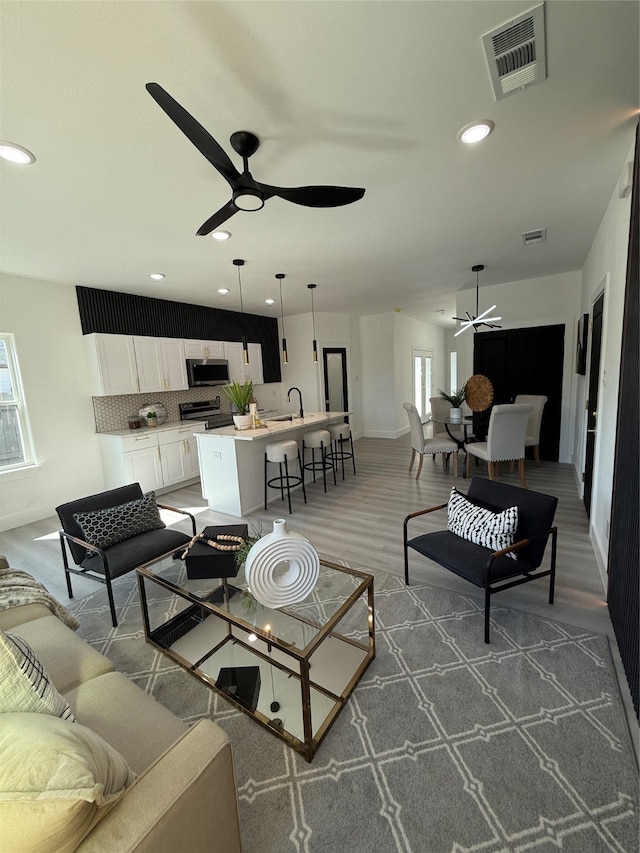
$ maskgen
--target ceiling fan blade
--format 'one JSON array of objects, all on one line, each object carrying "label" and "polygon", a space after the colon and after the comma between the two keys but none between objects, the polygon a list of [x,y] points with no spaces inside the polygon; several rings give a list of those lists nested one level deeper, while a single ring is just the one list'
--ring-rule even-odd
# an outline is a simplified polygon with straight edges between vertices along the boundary
[{"label": "ceiling fan blade", "polygon": [[147,91],[177,126],[228,182],[233,188],[239,178],[240,174],[226,153],[219,144],[198,121],[191,116],[182,106],[157,83],[152,82],[146,84]]},{"label": "ceiling fan blade", "polygon": [[207,235],[213,231],[239,211],[232,199],[226,205],[211,216],[208,220],[204,222],[196,232],[197,236],[202,236]]},{"label": "ceiling fan blade", "polygon": [[350,204],[362,198],[365,193],[365,189],[334,186],[305,186],[307,187],[289,188],[265,187],[274,195],[294,203],[305,206],[322,208],[323,207],[335,207]]}]

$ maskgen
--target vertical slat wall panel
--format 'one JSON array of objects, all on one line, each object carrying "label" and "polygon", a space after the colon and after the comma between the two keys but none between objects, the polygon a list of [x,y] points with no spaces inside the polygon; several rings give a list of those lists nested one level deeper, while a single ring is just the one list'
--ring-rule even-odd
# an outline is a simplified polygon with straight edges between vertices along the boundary
[{"label": "vertical slat wall panel", "polygon": [[639,628],[640,618],[639,588],[640,582],[640,533],[639,529],[640,507],[640,372],[639,368],[640,284],[639,244],[640,224],[639,201],[639,140],[637,127],[631,210],[630,231],[624,312],[618,407],[617,429],[608,564],[609,577],[608,598],[609,609],[621,657],[629,685],[636,715],[640,719],[640,671],[639,666],[640,644]]},{"label": "vertical slat wall panel", "polygon": [[277,319],[258,315],[223,310],[190,304],[78,286],[76,290],[82,330],[83,334],[98,333],[135,335],[229,341],[240,341],[244,332],[248,341],[262,344],[264,382],[280,382],[281,378]]}]

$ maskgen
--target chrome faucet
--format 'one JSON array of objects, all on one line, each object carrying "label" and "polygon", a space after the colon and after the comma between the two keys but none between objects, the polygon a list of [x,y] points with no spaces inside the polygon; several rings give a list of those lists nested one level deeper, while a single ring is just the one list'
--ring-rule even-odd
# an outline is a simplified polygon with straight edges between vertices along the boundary
[{"label": "chrome faucet", "polygon": [[298,393],[300,402],[299,414],[298,417],[303,420],[304,415],[303,411],[302,394],[299,388],[294,386],[289,389],[287,393],[287,402],[290,402],[290,395],[292,391],[296,391]]}]

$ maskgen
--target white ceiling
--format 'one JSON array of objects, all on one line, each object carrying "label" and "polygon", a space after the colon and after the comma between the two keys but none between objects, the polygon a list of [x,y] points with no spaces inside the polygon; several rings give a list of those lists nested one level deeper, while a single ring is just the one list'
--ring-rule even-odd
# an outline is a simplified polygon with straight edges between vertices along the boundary
[{"label": "white ceiling", "polygon": [[[497,102],[493,97],[480,36],[532,7],[537,0],[481,0],[308,2],[6,2],[0,2],[0,138],[31,148],[38,162],[24,169],[0,160],[2,271],[13,274],[238,310],[236,258],[245,258],[242,281],[245,310],[279,317],[280,305],[265,306],[264,298],[279,295],[274,273],[282,272],[285,315],[309,311],[308,282],[316,282],[315,310],[370,314],[398,309],[430,322],[451,323],[457,290],[476,285],[471,265],[485,263],[481,286],[581,269],[631,145],[638,115],[638,3],[634,0],[546,0],[547,80]],[[232,131],[252,129],[263,141],[250,166],[256,180],[278,185],[334,184],[367,188],[363,200],[341,208],[311,209],[272,197],[261,212],[236,214],[224,225],[234,236],[224,244],[194,234],[199,226],[231,197],[229,186],[144,90],[150,80],[159,83],[216,138],[241,170],[241,163],[228,144]],[[460,128],[478,117],[493,119],[496,131],[482,143],[465,147],[455,138]],[[546,227],[548,242],[523,247],[521,233]],[[167,275],[158,285],[147,277],[155,270]],[[219,286],[232,287],[227,298],[216,293]]]}]

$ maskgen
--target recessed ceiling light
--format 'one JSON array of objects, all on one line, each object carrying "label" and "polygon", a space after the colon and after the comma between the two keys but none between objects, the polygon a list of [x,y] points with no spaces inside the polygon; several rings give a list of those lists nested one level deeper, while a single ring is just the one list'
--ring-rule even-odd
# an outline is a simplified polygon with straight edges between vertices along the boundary
[{"label": "recessed ceiling light", "polygon": [[211,233],[212,238],[218,241],[223,241],[227,240],[231,237],[231,233],[225,230],[218,230]]},{"label": "recessed ceiling light", "polygon": [[274,304],[276,300],[272,298],[268,298],[264,300],[266,304],[271,305],[273,305]]},{"label": "recessed ceiling light", "polygon": [[488,136],[494,130],[495,124],[490,120],[487,119],[474,122],[462,128],[458,134],[458,138],[464,143],[474,143],[480,141]]},{"label": "recessed ceiling light", "polygon": [[8,161],[21,165],[32,164],[36,159],[32,152],[22,146],[9,142],[0,142],[0,157]]},{"label": "recessed ceiling light", "polygon": [[150,278],[156,281],[159,281],[165,278],[165,274],[159,273],[154,273],[149,275]]},{"label": "recessed ceiling light", "polygon": [[226,288],[222,287],[224,288],[219,288],[217,292],[222,295],[225,295],[229,293],[229,288]]}]

